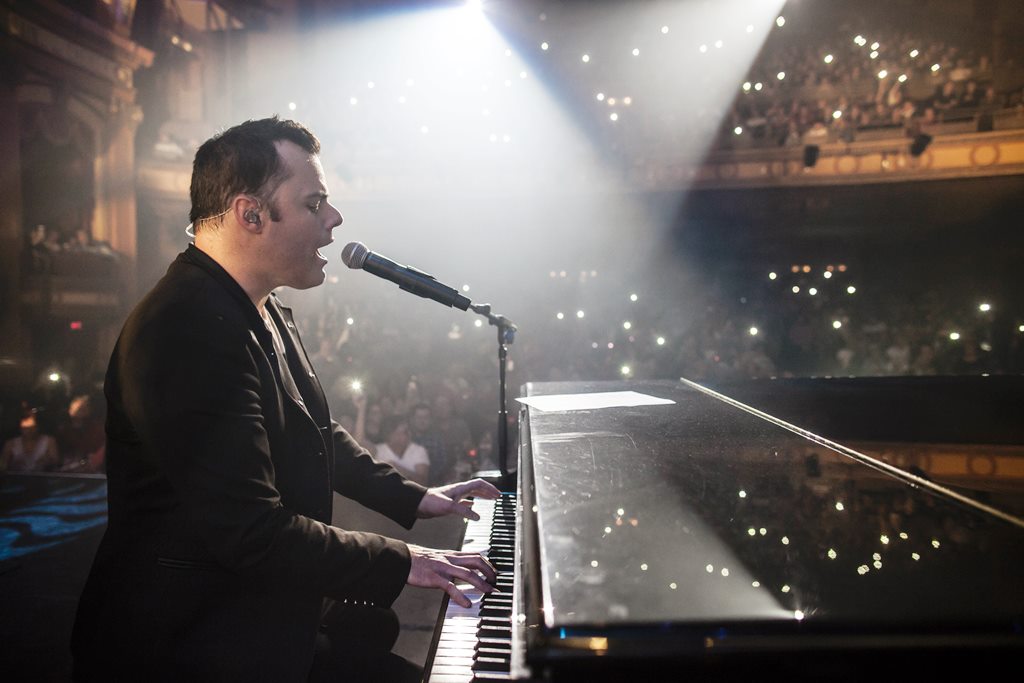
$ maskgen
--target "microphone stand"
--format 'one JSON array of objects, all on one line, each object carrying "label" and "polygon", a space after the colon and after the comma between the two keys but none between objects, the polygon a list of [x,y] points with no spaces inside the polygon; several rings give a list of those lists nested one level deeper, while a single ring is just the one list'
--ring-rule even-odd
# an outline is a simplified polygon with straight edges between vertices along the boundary
[{"label": "microphone stand", "polygon": [[475,312],[487,318],[490,325],[497,327],[498,354],[499,366],[499,400],[498,423],[498,463],[500,472],[503,477],[509,473],[508,466],[508,415],[506,403],[506,369],[508,350],[508,345],[513,343],[517,327],[513,322],[504,316],[492,313],[490,304],[471,304],[470,308]]}]

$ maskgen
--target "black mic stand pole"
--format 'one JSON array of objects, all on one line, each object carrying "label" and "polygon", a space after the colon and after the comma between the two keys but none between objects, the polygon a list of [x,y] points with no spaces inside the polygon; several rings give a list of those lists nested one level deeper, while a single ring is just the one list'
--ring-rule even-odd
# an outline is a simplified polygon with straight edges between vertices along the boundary
[{"label": "black mic stand pole", "polygon": [[497,436],[498,444],[498,464],[502,477],[508,475],[508,415],[506,401],[506,370],[508,350],[508,345],[513,343],[517,327],[513,322],[504,316],[492,313],[490,304],[471,304],[471,310],[487,318],[489,324],[497,327],[499,370],[499,403]]}]

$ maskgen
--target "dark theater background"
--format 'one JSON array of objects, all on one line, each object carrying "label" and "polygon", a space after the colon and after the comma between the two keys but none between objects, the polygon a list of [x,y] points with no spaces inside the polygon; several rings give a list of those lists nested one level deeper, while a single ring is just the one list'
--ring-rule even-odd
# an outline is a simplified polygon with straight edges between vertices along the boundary
[{"label": "dark theater background", "polygon": [[[495,333],[482,318],[427,302],[343,266],[340,250],[350,240],[432,274],[518,323],[507,366],[511,397],[525,382],[688,379],[771,404],[765,383],[837,378],[969,378],[962,406],[987,405],[988,385],[1024,372],[1024,15],[1017,0],[485,0],[481,2],[278,0],[0,0],[0,535],[0,675],[6,680],[70,680],[69,635],[78,595],[106,520],[102,384],[107,361],[125,317],[187,243],[191,160],[199,143],[236,122],[273,115],[300,120],[318,135],[332,201],[346,217],[327,250],[327,282],[316,289],[279,293],[294,314],[336,419],[376,443],[389,416],[425,409],[431,435],[442,435],[448,458],[429,472],[435,482],[497,467]],[[981,490],[983,501],[1016,516],[1023,512],[1024,440],[1000,415],[981,415],[999,447],[992,451],[948,413],[931,414],[918,403],[913,419],[943,427],[948,458],[916,459],[895,448],[879,451],[887,462],[947,484]],[[436,595],[409,591],[400,648],[422,664],[439,604]],[[339,502],[335,523],[398,533],[398,529]],[[804,426],[832,424],[810,402],[783,417]],[[407,536],[450,543],[456,527],[438,522]]]}]

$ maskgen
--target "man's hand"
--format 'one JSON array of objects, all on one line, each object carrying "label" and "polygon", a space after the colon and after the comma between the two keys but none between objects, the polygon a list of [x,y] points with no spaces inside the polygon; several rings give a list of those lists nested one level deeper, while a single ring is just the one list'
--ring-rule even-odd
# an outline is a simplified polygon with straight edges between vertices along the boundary
[{"label": "man's hand", "polygon": [[471,510],[471,502],[465,499],[471,496],[488,499],[495,499],[499,497],[500,493],[497,488],[481,479],[472,480],[428,489],[417,509],[417,518],[430,518],[453,514],[461,516],[475,521],[479,519],[479,515]]},{"label": "man's hand", "polygon": [[488,593],[494,590],[492,585],[496,579],[495,568],[479,553],[449,550],[437,550],[409,544],[409,548],[412,562],[407,584],[412,586],[443,589],[458,605],[467,608],[471,606],[471,601],[455,584],[459,582],[468,583],[480,591]]}]

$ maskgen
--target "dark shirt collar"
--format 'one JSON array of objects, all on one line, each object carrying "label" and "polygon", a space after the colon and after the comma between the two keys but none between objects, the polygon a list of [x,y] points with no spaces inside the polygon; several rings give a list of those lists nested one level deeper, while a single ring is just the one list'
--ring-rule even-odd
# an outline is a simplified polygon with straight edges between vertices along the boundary
[{"label": "dark shirt collar", "polygon": [[177,258],[177,262],[193,265],[202,269],[224,288],[231,296],[237,300],[246,317],[251,328],[266,333],[266,328],[262,318],[255,305],[241,286],[219,263],[192,243]]}]

